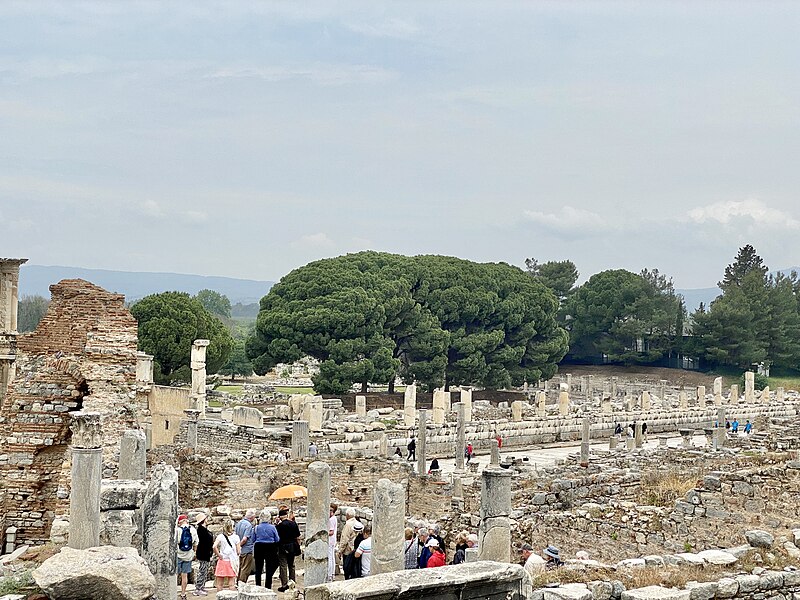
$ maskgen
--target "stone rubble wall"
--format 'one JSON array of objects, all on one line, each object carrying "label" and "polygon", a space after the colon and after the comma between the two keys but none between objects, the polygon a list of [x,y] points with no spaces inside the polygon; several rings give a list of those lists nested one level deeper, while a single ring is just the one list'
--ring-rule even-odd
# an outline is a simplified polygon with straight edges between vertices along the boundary
[{"label": "stone rubble wall", "polygon": [[64,511],[70,490],[69,413],[80,410],[99,412],[103,420],[103,475],[110,478],[116,471],[122,431],[136,425],[138,409],[136,402],[137,324],[125,306],[123,295],[110,293],[84,280],[65,280],[50,287],[52,298],[47,312],[35,331],[18,337],[17,371],[0,408],[0,476],[6,487],[5,505],[0,509],[5,515],[7,526],[14,525],[19,528],[17,539],[19,543],[40,543],[48,540],[50,524],[57,510]]}]

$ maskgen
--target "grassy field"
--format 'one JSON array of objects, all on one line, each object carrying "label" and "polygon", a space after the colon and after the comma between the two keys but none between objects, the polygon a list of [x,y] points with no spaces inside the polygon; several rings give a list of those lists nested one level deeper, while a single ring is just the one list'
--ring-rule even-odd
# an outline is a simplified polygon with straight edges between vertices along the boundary
[{"label": "grassy field", "polygon": [[238,385],[231,384],[227,385],[221,385],[216,388],[215,391],[227,393],[233,395],[241,395],[243,391],[243,385]]},{"label": "grassy field", "polygon": [[313,387],[302,387],[280,386],[276,386],[275,390],[280,393],[291,394],[315,394]]}]

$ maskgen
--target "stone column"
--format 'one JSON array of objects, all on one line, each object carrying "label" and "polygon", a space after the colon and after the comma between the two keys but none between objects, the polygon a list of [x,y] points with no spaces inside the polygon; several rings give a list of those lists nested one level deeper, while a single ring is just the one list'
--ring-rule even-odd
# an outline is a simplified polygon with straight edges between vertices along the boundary
[{"label": "stone column", "polygon": [[559,414],[562,416],[567,416],[569,413],[569,404],[570,402],[569,393],[565,391],[561,391],[559,394]]},{"label": "stone column", "polygon": [[123,432],[120,444],[120,455],[117,479],[140,480],[146,479],[146,459],[147,457],[146,438],[144,430],[127,430]]},{"label": "stone column", "polygon": [[584,392],[584,397],[587,402],[591,401],[592,395],[590,386],[589,381],[589,376],[582,376],[581,381],[581,387],[583,394]]},{"label": "stone column", "polygon": [[770,390],[769,386],[765,386],[760,395],[760,402],[765,403],[769,403],[770,399]]},{"label": "stone column", "polygon": [[779,403],[783,403],[785,400],[785,391],[784,387],[778,387],[776,391],[776,402]]},{"label": "stone column", "polygon": [[[372,575],[404,570],[404,561],[405,539],[404,535],[405,521],[405,491],[402,483],[395,483],[382,477],[377,482],[374,494],[373,515],[373,526]],[[463,404],[459,403],[461,409],[463,413]]]},{"label": "stone column", "polygon": [[729,404],[737,404],[739,401],[739,388],[738,384],[732,384],[730,387]]},{"label": "stone column", "polygon": [[643,448],[643,437],[642,422],[635,422],[634,427],[634,440],[636,448]]},{"label": "stone column", "polygon": [[666,390],[667,380],[660,380],[660,398],[661,404],[662,406],[666,406]]},{"label": "stone column", "polygon": [[686,392],[682,389],[679,393],[679,408],[682,409],[687,409],[688,407],[688,400]]},{"label": "stone column", "polygon": [[406,386],[404,394],[404,425],[407,427],[412,427],[415,425],[416,417],[416,384],[411,384]]},{"label": "stone column", "polygon": [[461,401],[464,405],[465,415],[465,419],[468,423],[472,421],[472,395],[473,391],[472,388],[461,387]]},{"label": "stone column", "polygon": [[452,495],[454,500],[463,500],[463,481],[461,477],[455,476],[453,478],[453,482],[452,489],[453,487]]},{"label": "stone column", "polygon": [[698,405],[701,409],[706,407],[706,390],[705,386],[697,386],[697,395]]},{"label": "stone column", "polygon": [[609,439],[609,450],[613,450],[617,448],[618,439],[617,439],[616,435],[612,434]]},{"label": "stone column", "polygon": [[419,476],[424,476],[427,472],[426,452],[427,430],[427,416],[428,411],[424,409],[419,409],[419,416],[418,433],[416,447],[416,452],[418,467],[417,466]]},{"label": "stone column", "polygon": [[330,467],[326,462],[316,461],[310,464],[308,468],[308,485],[307,512],[305,534],[305,568],[304,583],[305,587],[326,583],[328,574],[328,532],[330,501]]},{"label": "stone column", "polygon": [[714,399],[714,405],[718,407],[722,405],[722,397],[721,393],[722,392],[718,393],[715,392]]},{"label": "stone column", "polygon": [[72,460],[71,471],[69,548],[82,549],[99,546],[100,528],[100,498],[102,475],[102,440],[101,417],[100,413],[84,412],[71,413],[70,428],[72,432],[71,449]]},{"label": "stone column", "polygon": [[635,439],[633,438],[628,437],[627,439],[626,437],[626,449],[631,450],[635,449]]},{"label": "stone column", "polygon": [[590,435],[590,420],[588,417],[584,417],[582,423],[582,436],[580,454],[580,467],[588,467],[589,461],[589,453],[590,449],[589,445]]},{"label": "stone column", "polygon": [[567,391],[572,391],[572,374],[568,373],[567,372],[566,377]]},{"label": "stone column", "polygon": [[511,406],[512,414],[512,422],[520,422],[523,420],[522,411],[522,402],[517,400],[512,402]]},{"label": "stone column", "polygon": [[457,415],[457,438],[455,452],[455,465],[456,471],[463,471],[464,469],[465,456],[464,456],[466,444],[465,435],[465,427],[466,423],[465,414],[465,407],[462,401],[455,404]]},{"label": "stone column", "polygon": [[6,543],[5,548],[5,554],[11,554],[15,551],[16,547],[16,541],[17,527],[12,526],[5,529],[5,539]]},{"label": "stone column", "polygon": [[641,398],[641,411],[651,411],[651,398],[649,390],[643,390]]},{"label": "stone column", "polygon": [[366,417],[367,413],[366,402],[366,396],[360,395],[355,396],[355,411],[357,416],[362,417]]},{"label": "stone column", "polygon": [[304,459],[307,455],[309,444],[309,425],[308,421],[303,420],[293,421],[292,428],[292,433],[291,442],[292,440],[291,455],[291,459]]},{"label": "stone column", "polygon": [[443,391],[445,415],[449,414],[451,410],[452,406],[451,393],[450,391]]},{"label": "stone column", "polygon": [[320,396],[308,396],[303,406],[303,412],[304,420],[308,422],[309,431],[321,431],[323,418],[323,398]]},{"label": "stone column", "polygon": [[142,558],[147,562],[149,569],[156,579],[158,600],[175,600],[177,596],[177,564],[175,536],[175,530],[178,514],[178,475],[174,468],[162,463],[153,467],[141,510],[142,518]]},{"label": "stone column", "polygon": [[201,418],[205,418],[206,402],[206,350],[211,341],[204,339],[198,339],[193,342],[191,353],[191,361],[190,365],[191,369],[192,377],[190,397],[191,403],[191,407],[200,411]]},{"label": "stone column", "polygon": [[749,404],[753,403],[755,399],[754,394],[754,373],[751,371],[747,371],[745,374],[745,403]]},{"label": "stone column", "polygon": [[489,467],[483,470],[480,510],[479,539],[479,559],[508,563],[511,559],[510,553],[511,543],[510,517],[511,511],[511,492],[512,472],[507,469]]},{"label": "stone column", "polygon": [[612,375],[611,380],[611,396],[612,400],[617,398],[617,377]]},{"label": "stone column", "polygon": [[546,412],[546,392],[540,390],[537,394],[537,416],[541,417],[545,417],[547,413]]},{"label": "stone column", "polygon": [[610,397],[604,397],[601,401],[601,412],[605,414],[612,414],[613,410],[612,402]]},{"label": "stone column", "polygon": [[382,433],[379,442],[379,454],[381,458],[388,458],[388,441],[389,443],[388,437],[386,433]]},{"label": "stone column", "polygon": [[433,402],[432,419],[434,424],[443,424],[445,420],[445,401],[444,390],[436,389],[433,393]]},{"label": "stone column", "polygon": [[197,409],[185,409],[184,414],[186,415],[187,427],[187,447],[195,449],[198,447],[198,423],[201,412]]},{"label": "stone column", "polygon": [[725,446],[726,436],[726,430],[725,426],[726,420],[726,412],[725,408],[721,406],[717,408],[717,426],[716,431],[717,447],[720,449]]},{"label": "stone column", "polygon": [[491,446],[490,465],[495,466],[499,466],[500,462],[500,453],[499,444],[496,439],[491,439]]},{"label": "stone column", "polygon": [[2,407],[8,386],[14,377],[15,369],[15,361],[17,350],[17,322],[19,269],[28,259],[6,259],[0,258],[0,405]]},{"label": "stone column", "polygon": [[714,379],[713,386],[713,392],[715,396],[717,395],[721,395],[722,393],[722,381],[723,383],[722,377],[718,377]]}]

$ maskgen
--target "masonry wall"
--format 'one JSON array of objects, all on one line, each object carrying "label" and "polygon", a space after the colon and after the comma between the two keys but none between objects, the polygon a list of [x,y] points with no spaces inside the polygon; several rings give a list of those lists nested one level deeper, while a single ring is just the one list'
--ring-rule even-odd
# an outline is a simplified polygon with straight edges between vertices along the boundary
[{"label": "masonry wall", "polygon": [[148,398],[148,406],[150,413],[152,425],[152,447],[173,443],[180,429],[181,420],[185,418],[184,410],[191,408],[188,388],[181,388],[153,385]]},{"label": "masonry wall", "polygon": [[23,543],[47,541],[49,534],[49,527],[57,510],[66,510],[70,490],[69,413],[82,410],[102,413],[104,434],[103,473],[106,478],[116,473],[119,441],[122,432],[137,421],[135,374],[136,364],[137,324],[124,305],[124,297],[82,280],[65,280],[50,287],[52,298],[48,311],[34,332],[19,337],[16,374],[0,407],[0,478],[4,481],[6,495],[3,508],[7,526],[18,526],[18,540]]}]

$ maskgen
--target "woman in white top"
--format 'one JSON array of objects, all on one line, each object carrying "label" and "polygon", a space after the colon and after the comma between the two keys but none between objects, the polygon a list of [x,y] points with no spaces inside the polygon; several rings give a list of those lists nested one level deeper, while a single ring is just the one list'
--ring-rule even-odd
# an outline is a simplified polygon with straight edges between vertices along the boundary
[{"label": "woman in white top", "polygon": [[239,566],[239,546],[240,539],[234,532],[234,527],[233,522],[229,519],[223,524],[223,532],[219,534],[216,538],[213,546],[213,550],[218,559],[215,571],[215,582],[217,591],[222,591],[226,586],[230,589],[235,589]]}]

